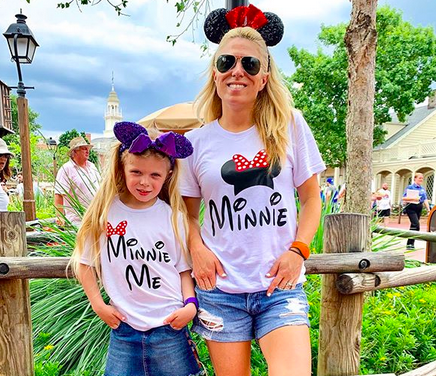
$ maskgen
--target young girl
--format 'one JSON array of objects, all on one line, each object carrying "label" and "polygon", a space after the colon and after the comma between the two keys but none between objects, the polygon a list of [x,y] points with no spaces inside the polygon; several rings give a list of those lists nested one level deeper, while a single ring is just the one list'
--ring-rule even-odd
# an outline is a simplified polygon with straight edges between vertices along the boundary
[{"label": "young girl", "polygon": [[[105,376],[183,376],[203,374],[198,362],[195,349],[186,327],[196,314],[198,304],[195,295],[189,267],[184,256],[184,205],[177,189],[179,169],[177,159],[189,156],[192,152],[192,145],[185,137],[171,132],[152,139],[145,128],[135,123],[123,122],[115,124],[114,132],[119,142],[114,148],[108,173],[85,215],[77,236],[76,248],[72,256],[73,268],[82,285],[95,313],[112,329]],[[100,293],[97,278],[101,279],[105,290],[110,298],[110,305],[104,302]]]}]

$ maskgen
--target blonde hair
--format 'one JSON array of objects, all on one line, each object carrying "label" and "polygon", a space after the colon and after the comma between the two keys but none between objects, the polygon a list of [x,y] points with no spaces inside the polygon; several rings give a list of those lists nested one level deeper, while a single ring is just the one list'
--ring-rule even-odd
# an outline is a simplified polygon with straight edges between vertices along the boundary
[{"label": "blonde hair", "polygon": [[[221,99],[218,95],[213,75],[215,68],[215,62],[223,47],[231,40],[235,38],[240,38],[248,40],[254,43],[258,48],[261,54],[261,65],[263,74],[269,74],[268,80],[264,89],[259,92],[253,110],[253,121],[256,126],[261,139],[267,151],[271,166],[277,163],[283,164],[285,160],[287,147],[289,143],[289,136],[288,130],[289,122],[294,120],[292,114],[293,106],[292,96],[287,88],[275,62],[269,52],[264,40],[258,32],[250,27],[243,27],[233,29],[226,33],[212,59],[207,72],[207,83],[196,98],[198,118],[202,112],[205,124],[222,117],[222,103]],[[268,73],[268,63],[270,68]]]},{"label": "blonde hair", "polygon": [[[127,191],[124,169],[125,162],[129,155],[128,149],[120,153],[121,142],[119,142],[112,147],[110,162],[101,184],[94,198],[85,213],[80,227],[77,234],[75,249],[71,258],[70,264],[75,275],[77,276],[80,264],[80,260],[84,250],[85,242],[91,243],[91,250],[92,262],[94,266],[98,277],[100,278],[101,274],[100,252],[101,254],[100,241],[101,235],[106,232],[108,212],[115,197]],[[189,260],[188,253],[179,228],[180,213],[182,215],[183,221],[183,229],[186,240],[187,238],[187,211],[183,200],[178,190],[178,181],[180,172],[179,161],[176,159],[171,167],[172,172],[167,177],[158,196],[162,200],[172,207],[172,211],[171,222],[176,238],[180,245],[185,256]],[[160,152],[150,148],[139,154],[134,155],[146,158],[150,156],[155,156],[162,159],[166,159],[171,163],[168,156]],[[155,130],[149,129],[149,135],[153,140],[161,133]]]}]

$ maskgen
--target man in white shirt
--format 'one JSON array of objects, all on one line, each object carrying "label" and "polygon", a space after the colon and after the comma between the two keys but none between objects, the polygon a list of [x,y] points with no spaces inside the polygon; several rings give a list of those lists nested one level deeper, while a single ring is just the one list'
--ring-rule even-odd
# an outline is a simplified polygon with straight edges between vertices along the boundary
[{"label": "man in white shirt", "polygon": [[81,215],[77,209],[80,207],[87,208],[98,187],[100,178],[100,174],[94,164],[88,160],[90,149],[94,146],[87,143],[83,137],[79,136],[71,140],[69,144],[70,148],[70,160],[61,167],[56,177],[55,190],[55,205],[58,210],[58,218],[57,223],[63,226],[65,218],[73,224],[79,227],[81,220]]},{"label": "man in white shirt", "polygon": [[377,213],[377,214],[379,218],[383,218],[383,223],[386,228],[387,224],[388,226],[391,207],[391,194],[389,190],[388,189],[388,185],[387,183],[383,183],[381,188],[377,191],[376,195]]}]

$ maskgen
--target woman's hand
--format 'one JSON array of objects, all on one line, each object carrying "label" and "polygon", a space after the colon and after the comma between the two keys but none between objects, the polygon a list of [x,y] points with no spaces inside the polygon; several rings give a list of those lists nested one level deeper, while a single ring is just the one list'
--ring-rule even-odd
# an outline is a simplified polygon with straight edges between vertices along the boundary
[{"label": "woman's hand", "polygon": [[292,251],[288,250],[279,257],[266,275],[266,276],[270,278],[274,278],[271,283],[267,291],[267,295],[270,296],[274,291],[278,287],[282,289],[292,289],[296,285],[300,275],[303,262],[303,257]]},{"label": "woman's hand", "polygon": [[162,322],[166,325],[170,325],[174,330],[179,330],[186,326],[196,315],[197,311],[195,304],[191,303],[185,306],[185,307],[178,309],[172,313]]},{"label": "woman's hand", "polygon": [[193,263],[193,271],[196,282],[200,289],[205,290],[209,290],[213,289],[216,285],[216,274],[223,278],[227,276],[226,275],[220,262],[213,252],[204,245],[200,245],[196,250],[191,249],[191,255]]},{"label": "woman's hand", "polygon": [[93,308],[94,312],[110,327],[113,329],[117,329],[120,324],[120,321],[125,321],[125,317],[111,305],[103,304],[101,304]]}]

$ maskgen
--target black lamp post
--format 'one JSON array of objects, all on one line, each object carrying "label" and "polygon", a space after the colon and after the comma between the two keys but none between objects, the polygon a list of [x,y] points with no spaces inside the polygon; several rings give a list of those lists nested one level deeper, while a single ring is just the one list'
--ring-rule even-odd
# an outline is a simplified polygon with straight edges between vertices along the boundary
[{"label": "black lamp post", "polygon": [[47,145],[48,149],[52,152],[53,162],[53,174],[54,182],[56,179],[57,171],[57,167],[56,154],[58,149],[58,145],[56,141],[51,136],[47,141]]},{"label": "black lamp post", "polygon": [[22,167],[23,173],[24,196],[23,205],[27,221],[35,220],[36,214],[31,167],[30,140],[28,109],[28,102],[25,97],[26,89],[33,88],[24,86],[20,64],[31,64],[37,47],[39,46],[25,21],[28,18],[22,14],[16,14],[17,22],[10,25],[6,32],[3,34],[7,40],[12,60],[16,62],[18,77],[18,86],[11,88],[16,88],[18,96],[17,101],[18,119],[20,135]]},{"label": "black lamp post", "polygon": [[248,6],[248,0],[226,0],[226,9],[229,10],[233,9],[239,6]]}]

